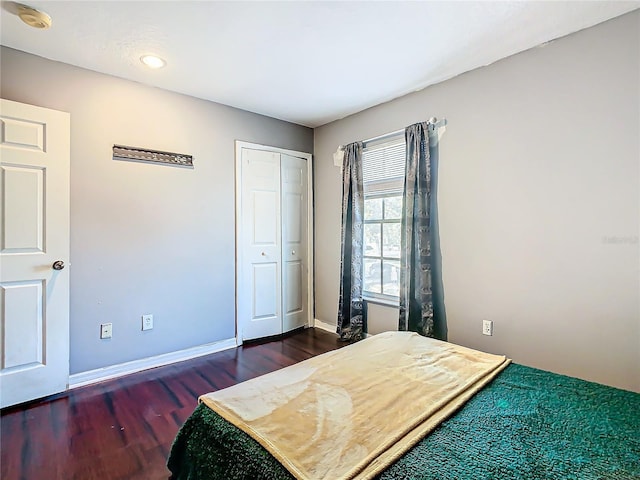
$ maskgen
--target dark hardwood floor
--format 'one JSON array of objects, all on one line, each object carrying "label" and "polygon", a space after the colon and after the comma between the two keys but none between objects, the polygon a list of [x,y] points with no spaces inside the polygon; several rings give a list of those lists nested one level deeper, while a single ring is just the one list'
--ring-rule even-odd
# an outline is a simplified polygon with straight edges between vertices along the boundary
[{"label": "dark hardwood floor", "polygon": [[40,401],[3,411],[0,420],[0,476],[3,480],[94,479],[166,479],[170,475],[165,465],[173,439],[181,425],[196,407],[198,395],[224,388],[342,346],[336,335],[320,330],[311,328],[265,343],[254,344],[84,387]]}]

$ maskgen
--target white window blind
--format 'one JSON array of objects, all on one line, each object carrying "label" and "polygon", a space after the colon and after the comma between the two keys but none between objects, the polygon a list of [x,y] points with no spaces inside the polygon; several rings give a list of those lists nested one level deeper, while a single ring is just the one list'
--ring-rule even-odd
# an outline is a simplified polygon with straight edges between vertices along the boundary
[{"label": "white window blind", "polygon": [[398,137],[390,141],[384,143],[371,146],[364,145],[363,154],[363,175],[364,191],[366,196],[383,195],[398,193],[402,193],[404,181],[405,169],[405,144],[403,135],[399,135]]},{"label": "white window blind", "polygon": [[363,151],[363,177],[365,200],[364,216],[363,275],[363,291],[365,298],[395,303],[398,299],[399,291],[399,273],[401,229],[402,194],[404,185],[405,169],[405,144],[403,132],[386,135],[384,139],[374,140],[365,143]]}]

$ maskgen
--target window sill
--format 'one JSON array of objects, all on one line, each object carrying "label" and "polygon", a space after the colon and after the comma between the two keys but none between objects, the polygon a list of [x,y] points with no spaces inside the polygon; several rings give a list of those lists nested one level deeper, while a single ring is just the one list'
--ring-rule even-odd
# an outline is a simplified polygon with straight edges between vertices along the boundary
[{"label": "window sill", "polygon": [[365,302],[389,307],[399,308],[399,300],[395,300],[385,299],[374,297],[362,296],[365,301]]}]

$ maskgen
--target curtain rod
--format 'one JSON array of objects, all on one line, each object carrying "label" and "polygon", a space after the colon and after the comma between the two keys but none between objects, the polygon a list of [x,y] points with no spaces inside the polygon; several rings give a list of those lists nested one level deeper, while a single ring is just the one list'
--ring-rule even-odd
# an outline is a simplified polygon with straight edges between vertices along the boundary
[{"label": "curtain rod", "polygon": [[[377,142],[389,138],[393,137],[402,133],[406,130],[404,128],[365,140],[361,143],[365,144],[373,142]],[[427,122],[427,124],[436,128],[446,125],[446,119],[439,120],[435,117],[431,117]],[[340,148],[344,146],[341,145]]]},{"label": "curtain rod", "polygon": [[[401,129],[396,131],[388,133],[368,139],[362,142],[365,147],[367,143],[382,141],[388,138],[391,138],[404,132],[406,129]],[[431,117],[427,122],[428,125],[434,127],[434,130],[436,130],[447,125],[447,121],[446,118],[439,120],[435,117]],[[344,149],[344,145],[339,145],[337,151],[333,154],[334,158],[334,165],[339,166],[342,164],[342,156]]]}]

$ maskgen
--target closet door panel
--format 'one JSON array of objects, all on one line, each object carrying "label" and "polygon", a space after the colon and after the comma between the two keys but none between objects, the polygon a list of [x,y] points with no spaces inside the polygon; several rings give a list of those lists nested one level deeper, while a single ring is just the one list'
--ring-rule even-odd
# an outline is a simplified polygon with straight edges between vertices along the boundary
[{"label": "closet door panel", "polygon": [[281,194],[280,157],[278,153],[242,148],[241,195],[241,264],[239,268],[240,279],[238,293],[238,320],[242,327],[242,339],[251,339],[280,334],[282,330],[282,309],[281,232]]},{"label": "closet door panel", "polygon": [[282,154],[281,158],[282,204],[282,215],[283,219],[282,230],[283,300],[283,331],[288,331],[306,325],[308,321],[308,298],[307,271],[308,217],[307,200],[308,196],[307,173],[307,162],[303,159]]}]

